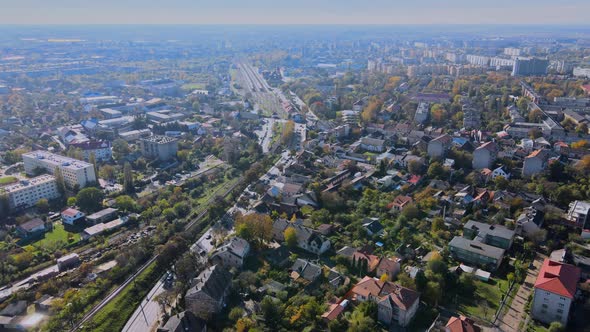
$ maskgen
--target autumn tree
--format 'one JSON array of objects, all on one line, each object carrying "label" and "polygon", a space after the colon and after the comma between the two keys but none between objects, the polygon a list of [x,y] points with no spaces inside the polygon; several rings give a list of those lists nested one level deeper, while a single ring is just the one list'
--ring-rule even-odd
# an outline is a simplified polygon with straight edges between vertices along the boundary
[{"label": "autumn tree", "polygon": [[129,162],[124,163],[123,174],[123,190],[127,193],[131,193],[134,191],[133,176],[131,166]]},{"label": "autumn tree", "polygon": [[290,248],[294,248],[297,244],[297,235],[296,230],[292,227],[290,226],[285,229],[284,234],[285,242]]},{"label": "autumn tree", "polygon": [[265,242],[271,240],[272,236],[272,229],[273,223],[270,215],[253,213],[248,215],[238,215],[236,218],[236,234],[248,241],[253,241],[259,245],[261,245]]}]

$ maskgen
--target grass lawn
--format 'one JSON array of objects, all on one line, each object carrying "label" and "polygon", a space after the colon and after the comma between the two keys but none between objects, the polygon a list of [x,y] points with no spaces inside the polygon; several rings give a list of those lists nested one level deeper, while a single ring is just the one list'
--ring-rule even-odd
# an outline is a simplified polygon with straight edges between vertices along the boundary
[{"label": "grass lawn", "polygon": [[[61,223],[55,223],[52,231],[45,234],[44,238],[32,244],[36,247],[46,247],[47,245],[51,245],[60,241],[66,244],[73,244],[79,242],[81,239],[79,234],[75,233],[71,233],[67,231]],[[73,234],[73,241],[68,242],[68,234]]]},{"label": "grass lawn", "polygon": [[197,90],[197,89],[201,90],[205,89],[206,85],[203,83],[188,83],[181,86],[181,89],[186,90]]},{"label": "grass lawn", "polygon": [[157,267],[157,261],[155,261],[145,269],[135,280],[124,288],[117,296],[98,312],[91,321],[86,324],[82,331],[121,331],[129,318],[149,291],[154,285],[162,273]]},{"label": "grass lawn", "polygon": [[0,180],[0,185],[5,185],[17,182],[19,180],[15,177],[11,176],[7,176],[5,177],[1,177]]},{"label": "grass lawn", "polygon": [[[499,306],[502,298],[502,291],[505,292],[508,288],[508,281],[501,279],[493,279],[488,282],[478,281],[480,280],[475,281],[476,290],[472,297],[467,298],[458,296],[458,305],[457,309],[468,316],[481,318],[488,321],[492,319]],[[499,284],[502,290],[498,287]]]}]

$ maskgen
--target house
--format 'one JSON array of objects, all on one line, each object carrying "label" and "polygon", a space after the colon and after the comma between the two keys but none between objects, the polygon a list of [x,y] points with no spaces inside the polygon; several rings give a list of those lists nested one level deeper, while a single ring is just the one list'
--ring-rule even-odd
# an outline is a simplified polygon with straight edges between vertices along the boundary
[{"label": "house", "polygon": [[368,137],[362,137],[360,141],[360,145],[361,149],[368,151],[375,152],[381,152],[385,151],[385,145],[384,147],[385,142],[384,140]]},{"label": "house", "polygon": [[376,268],[376,275],[379,277],[386,275],[388,280],[392,281],[395,276],[401,271],[401,259],[396,257],[390,258],[382,257],[379,262]]},{"label": "house", "polygon": [[85,214],[82,212],[76,209],[72,208],[69,208],[61,212],[61,214],[62,222],[68,225],[72,225],[72,226],[84,220]]},{"label": "house", "polygon": [[496,270],[502,262],[505,251],[504,249],[485,244],[476,240],[471,240],[465,237],[455,236],[448,244],[450,252],[454,259],[458,260],[458,261],[472,264],[486,268],[488,270]]},{"label": "house", "polygon": [[19,235],[26,239],[40,235],[45,233],[47,230],[45,226],[45,222],[39,218],[35,218],[17,226],[17,231]]},{"label": "house", "polygon": [[537,238],[542,230],[542,226],[544,221],[544,212],[533,207],[526,207],[516,220],[516,233],[528,239],[532,239]]},{"label": "house", "polygon": [[325,252],[332,246],[329,240],[320,234],[311,229],[304,226],[297,222],[292,223],[284,219],[278,219],[273,222],[273,228],[272,232],[274,241],[284,242],[284,231],[289,227],[295,228],[297,239],[297,246],[302,249],[317,255],[323,254]]},{"label": "house", "polygon": [[463,232],[463,237],[477,240],[483,243],[508,250],[511,246],[516,232],[501,225],[493,225],[470,220],[464,225]]},{"label": "house", "polygon": [[492,170],[490,175],[491,179],[494,179],[500,176],[508,180],[508,178],[509,180],[511,175],[504,169],[504,166],[499,166],[501,167],[495,168],[493,171]]},{"label": "house", "polygon": [[412,203],[413,203],[413,199],[411,197],[402,195],[397,195],[399,196],[395,197],[393,201],[387,205],[387,209],[394,213],[403,211],[403,209]]},{"label": "house", "polygon": [[581,272],[579,268],[568,264],[556,262],[545,258],[534,285],[533,299],[531,305],[531,315],[535,319],[548,324],[555,321],[560,322],[563,326],[567,325],[568,320],[571,307],[574,301]]},{"label": "house", "polygon": [[490,168],[497,156],[497,146],[495,142],[490,141],[485,143],[481,145],[473,151],[473,156],[472,165],[473,169],[477,169]]},{"label": "house", "polygon": [[216,249],[212,254],[210,259],[213,264],[223,266],[227,268],[232,268],[241,269],[244,263],[244,261],[250,250],[250,246],[247,241],[239,237],[234,237]]},{"label": "house", "polygon": [[444,134],[431,140],[428,144],[427,150],[427,154],[432,158],[442,158],[450,148],[452,144],[452,138],[449,134]]},{"label": "house", "polygon": [[224,307],[226,298],[229,293],[232,277],[231,273],[219,265],[213,265],[200,273],[198,277],[192,280],[192,286],[187,292],[185,296],[185,301],[186,309],[201,318],[206,319],[219,312]]},{"label": "house", "polygon": [[318,265],[312,263],[306,260],[298,258],[295,262],[290,269],[291,272],[290,276],[294,281],[301,280],[305,283],[312,283],[316,281],[320,277],[322,273],[322,268]]},{"label": "house", "polygon": [[535,150],[527,156],[524,159],[522,173],[523,176],[528,177],[532,176],[541,172],[547,167],[547,162],[549,158],[549,154],[548,154],[547,150]]},{"label": "house", "polygon": [[475,325],[475,323],[473,320],[462,315],[458,316],[460,317],[453,316],[450,318],[445,327],[445,332],[480,332],[481,328]]},{"label": "house", "polygon": [[378,320],[387,325],[396,324],[403,327],[408,326],[412,320],[417,310],[419,303],[419,293],[389,281],[382,281],[377,278],[373,278],[366,276],[354,286],[349,293],[353,302],[360,302],[371,301],[377,303],[378,309]]},{"label": "house", "polygon": [[327,323],[336,319],[342,314],[348,305],[349,301],[345,299],[340,302],[341,303],[335,302],[337,303],[331,303],[327,311],[323,314],[322,315],[322,319]]},{"label": "house", "polygon": [[368,235],[371,236],[375,235],[379,236],[383,235],[384,231],[384,226],[380,223],[378,218],[365,218],[362,225],[366,230]]},{"label": "house", "polygon": [[207,327],[206,322],[189,311],[184,311],[170,317],[163,326],[159,327],[155,332],[184,332],[188,331],[195,332],[207,332]]},{"label": "house", "polygon": [[589,214],[590,216],[590,202],[580,201],[576,200],[576,201],[570,203],[568,211],[564,218],[575,227],[579,227],[585,229],[588,219]]}]

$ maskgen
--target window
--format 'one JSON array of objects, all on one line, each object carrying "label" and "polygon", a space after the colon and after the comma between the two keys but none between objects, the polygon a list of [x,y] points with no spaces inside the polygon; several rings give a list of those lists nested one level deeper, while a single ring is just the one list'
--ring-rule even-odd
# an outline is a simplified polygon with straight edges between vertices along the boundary
[{"label": "window", "polygon": [[547,307],[548,309],[548,305],[546,304],[542,304],[542,307],[546,309]]},{"label": "window", "polygon": [[558,303],[558,306],[561,308],[565,307],[564,306],[564,304],[562,303]]},{"label": "window", "polygon": [[558,309],[557,312],[557,313],[562,314],[563,312],[563,310],[562,309]]}]

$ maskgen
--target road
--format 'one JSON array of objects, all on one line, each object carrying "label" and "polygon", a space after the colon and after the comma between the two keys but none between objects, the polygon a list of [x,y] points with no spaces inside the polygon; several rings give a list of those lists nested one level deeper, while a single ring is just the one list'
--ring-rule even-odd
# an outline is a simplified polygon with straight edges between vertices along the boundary
[{"label": "road", "polygon": [[158,326],[161,315],[161,307],[156,300],[157,296],[165,292],[164,283],[164,277],[162,277],[142,301],[122,330],[122,332],[145,332],[154,330]]}]

